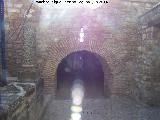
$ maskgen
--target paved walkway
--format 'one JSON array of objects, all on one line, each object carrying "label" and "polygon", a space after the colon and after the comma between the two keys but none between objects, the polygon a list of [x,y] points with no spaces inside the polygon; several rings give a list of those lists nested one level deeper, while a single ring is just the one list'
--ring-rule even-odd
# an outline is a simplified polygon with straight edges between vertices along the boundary
[{"label": "paved walkway", "polygon": [[[160,107],[145,107],[128,98],[124,97],[121,97],[113,96],[109,99],[88,99],[83,101],[82,110],[83,108],[82,114],[81,112],[82,118],[81,120],[160,120]],[[69,100],[52,100],[48,105],[41,120],[70,120],[71,113],[72,113],[70,109],[72,105],[72,102]]]}]

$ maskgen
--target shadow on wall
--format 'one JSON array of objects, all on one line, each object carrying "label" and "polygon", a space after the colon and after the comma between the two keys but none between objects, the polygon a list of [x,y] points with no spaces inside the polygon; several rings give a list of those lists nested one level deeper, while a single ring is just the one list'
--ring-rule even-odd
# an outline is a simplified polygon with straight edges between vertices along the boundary
[{"label": "shadow on wall", "polygon": [[68,55],[64,58],[61,61],[58,66],[56,76],[57,74],[57,90],[56,94],[57,98],[61,98],[66,99],[71,98],[71,95],[72,89],[75,83],[77,82],[84,86],[84,90],[85,98],[98,98],[111,95],[110,94],[110,88],[112,76],[111,71],[107,63],[101,56],[95,53],[89,51],[84,50],[80,51],[74,52]]}]

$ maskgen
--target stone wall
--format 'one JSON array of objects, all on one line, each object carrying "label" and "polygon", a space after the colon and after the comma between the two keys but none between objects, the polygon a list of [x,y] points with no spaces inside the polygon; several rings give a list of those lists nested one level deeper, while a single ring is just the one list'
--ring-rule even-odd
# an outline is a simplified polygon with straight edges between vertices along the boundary
[{"label": "stone wall", "polygon": [[[55,94],[57,84],[56,73],[57,67],[60,62],[64,57],[73,52],[81,50],[87,50],[96,53],[101,56],[104,60],[102,63],[105,76],[105,82],[107,79],[108,73],[105,66],[109,66],[112,76],[108,83],[103,86],[106,90],[108,85],[110,90],[112,94],[126,94],[131,96],[135,95],[135,91],[136,81],[134,80],[134,76],[136,56],[137,52],[136,47],[139,40],[138,23],[137,25],[138,16],[148,10],[154,3],[122,1],[118,3],[114,2],[101,7],[96,10],[80,9],[75,9],[68,11],[55,10],[49,14],[52,16],[53,20],[47,18],[43,24],[43,20],[40,22],[41,24],[38,34],[39,50],[43,54],[39,60],[41,66],[40,67],[44,81],[45,90]],[[80,43],[78,40],[80,29],[84,24],[87,28],[86,33],[86,37],[84,43]],[[41,12],[45,12],[45,10]]]},{"label": "stone wall", "polygon": [[[154,5],[156,4],[158,0],[121,0],[115,0],[109,2],[109,4],[104,5],[99,8],[94,10],[86,9],[70,9],[66,10],[50,9],[41,9],[41,14],[38,14],[39,18],[38,24],[36,24],[37,34],[36,32],[37,50],[36,55],[38,58],[34,64],[37,65],[40,72],[40,76],[44,81],[44,86],[46,91],[55,94],[57,81],[56,76],[56,71],[58,65],[64,57],[73,52],[81,50],[85,50],[93,52],[101,56],[104,60],[100,60],[104,70],[105,78],[107,78],[108,74],[112,76],[109,80],[105,79],[105,83],[104,87],[107,92],[108,88],[112,93],[117,94],[123,94],[133,96],[137,96],[137,91],[136,89],[137,83],[135,79],[134,71],[136,71],[135,63],[137,59],[137,47],[141,40],[139,36],[138,17],[150,9]],[[22,38],[12,40],[13,44],[11,42],[7,43],[8,46],[12,45],[10,48],[10,52],[8,47],[8,54],[9,72],[11,75],[16,75],[22,67],[23,55],[17,55],[17,51],[22,54],[23,48],[18,48],[18,43],[14,41],[18,40],[21,42]],[[85,38],[84,43],[79,43],[79,33],[82,26],[86,29],[85,32]],[[18,60],[22,62],[16,63],[15,57],[19,57]],[[108,65],[111,73],[108,73]],[[11,47],[14,45],[16,47]],[[15,72],[14,74],[11,72]]]},{"label": "stone wall", "polygon": [[[17,77],[20,71],[21,73],[22,69],[22,65],[24,64],[25,58],[24,54],[26,53],[25,47],[24,47],[28,38],[28,42],[30,40],[29,35],[33,35],[32,36],[32,42],[35,43],[34,36],[36,35],[33,31],[34,28],[30,29],[30,30],[25,28],[28,26],[28,23],[32,24],[32,28],[37,22],[34,15],[34,10],[36,9],[35,7],[31,7],[30,11],[29,9],[31,4],[29,1],[25,0],[26,1],[5,1],[5,17],[6,39],[6,51],[7,58],[6,56],[7,64],[8,76]],[[34,47],[35,48],[35,46],[31,45],[30,44],[30,48]],[[29,12],[27,15],[27,11],[29,10]],[[31,57],[34,55],[28,55]],[[33,32],[31,33],[29,34],[29,32]],[[33,50],[35,51],[37,50]],[[37,18],[38,20],[38,17]]]},{"label": "stone wall", "polygon": [[22,25],[23,17],[24,17],[23,15],[25,12],[25,5],[21,3],[17,2],[18,3],[11,1],[13,2],[7,2],[6,0],[5,5],[5,16],[6,34],[6,39],[7,57],[7,62],[8,72],[9,76],[17,76],[18,68],[22,67],[21,66],[22,51],[23,41],[22,37],[23,38],[22,34],[19,33],[20,29]]},{"label": "stone wall", "polygon": [[[160,62],[160,38],[160,15],[158,11],[160,7],[160,5],[158,5],[142,16],[141,15],[140,20],[139,22],[141,26],[140,28],[141,34],[141,40],[138,48],[137,61],[137,71],[138,69],[136,76],[137,86],[138,92],[137,90],[138,97],[140,100],[151,105],[160,105]],[[145,19],[148,18],[150,19]]]}]

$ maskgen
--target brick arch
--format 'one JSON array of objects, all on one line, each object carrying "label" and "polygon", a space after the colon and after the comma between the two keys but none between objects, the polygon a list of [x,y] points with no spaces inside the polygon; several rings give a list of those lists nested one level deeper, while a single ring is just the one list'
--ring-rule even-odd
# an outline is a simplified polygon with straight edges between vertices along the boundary
[{"label": "brick arch", "polygon": [[79,52],[77,51],[85,50],[96,54],[102,65],[102,67],[104,74],[104,93],[106,93],[106,96],[110,95],[112,87],[113,78],[112,73],[112,54],[109,50],[108,53],[106,49],[104,46],[103,41],[102,42],[96,41],[86,41],[83,43],[77,42],[79,41],[72,40],[66,41],[68,40],[63,40],[56,43],[55,42],[49,45],[47,50],[48,56],[45,62],[46,62],[43,68],[43,71],[44,87],[47,92],[51,91],[51,93],[55,95],[56,91],[57,83],[57,79],[56,73],[58,66],[62,59],[66,57],[68,55],[74,52]]}]

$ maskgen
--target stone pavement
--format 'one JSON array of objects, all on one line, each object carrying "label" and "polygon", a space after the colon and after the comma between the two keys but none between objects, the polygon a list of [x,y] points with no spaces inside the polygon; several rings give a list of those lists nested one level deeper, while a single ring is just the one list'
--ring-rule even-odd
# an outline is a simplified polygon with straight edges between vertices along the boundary
[{"label": "stone pavement", "polygon": [[[83,105],[82,106],[83,110],[81,114],[82,116],[82,120],[160,120],[160,107],[148,107],[140,104],[132,100],[131,98],[125,97],[112,96],[112,97],[104,99],[103,98],[99,99],[87,99],[83,101]],[[41,120],[70,120],[71,112],[72,114],[70,107],[71,109],[72,104],[71,100],[51,100],[51,101],[46,108],[46,109],[42,116]]]}]

